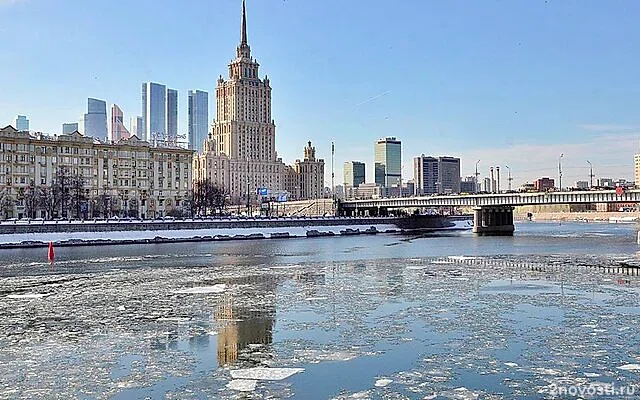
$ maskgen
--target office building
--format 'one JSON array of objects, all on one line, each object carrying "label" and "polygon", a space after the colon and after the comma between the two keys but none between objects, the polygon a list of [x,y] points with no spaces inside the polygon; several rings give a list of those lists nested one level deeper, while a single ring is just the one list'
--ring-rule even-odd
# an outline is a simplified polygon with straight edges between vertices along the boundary
[{"label": "office building", "polygon": [[534,183],[534,189],[537,191],[541,192],[551,190],[555,188],[555,180],[547,177],[541,177],[543,178],[538,178]]},{"label": "office building", "polygon": [[460,185],[460,192],[463,193],[476,193],[478,185],[477,185],[475,176],[471,175],[470,175],[461,180]]},{"label": "office building", "polygon": [[107,117],[106,102],[102,100],[91,98],[89,98],[87,112],[84,116],[83,133],[85,136],[92,137],[103,142],[108,141]]},{"label": "office building", "polygon": [[204,143],[207,138],[208,130],[208,92],[197,90],[189,90],[188,95],[188,132],[189,148],[198,152],[198,153],[202,152]]},{"label": "office building", "polygon": [[356,187],[365,182],[365,163],[358,161],[349,161],[344,163],[344,186]]},{"label": "office building", "polygon": [[26,116],[20,115],[19,114],[16,118],[15,123],[16,129],[19,131],[29,131],[29,121]]},{"label": "office building", "polygon": [[131,135],[134,135],[141,139],[145,137],[144,119],[139,116],[135,116],[130,118],[130,129],[129,131]]},{"label": "office building", "polygon": [[76,131],[79,131],[79,124],[77,123],[63,123],[62,126],[62,133],[63,135],[70,134]]},{"label": "office building", "polygon": [[443,194],[460,193],[460,159],[458,158],[445,156],[437,157],[422,155],[414,158],[414,164],[413,162],[414,173],[415,189],[416,195]]},{"label": "office building", "polygon": [[375,184],[381,186],[388,187],[399,187],[401,182],[401,166],[402,162],[401,141],[393,137],[388,137],[377,140],[375,144],[374,163]]},{"label": "office building", "polygon": [[173,145],[177,145],[178,137],[178,94],[177,90],[171,89],[167,89],[166,98],[166,128],[165,130],[166,136],[165,140],[169,143]]},{"label": "office building", "polygon": [[113,142],[117,142],[123,139],[130,137],[130,133],[124,125],[124,118],[122,110],[114,103],[111,108],[111,139]]},{"label": "office building", "polygon": [[576,184],[576,188],[582,190],[588,190],[589,188],[589,182],[587,181],[577,181]]},{"label": "office building", "polygon": [[[192,151],[173,147],[154,147],[136,137],[121,140],[118,144],[107,144],[75,132],[70,134],[51,137],[20,132],[10,126],[0,129],[0,192],[6,191],[16,203],[8,213],[7,218],[38,217],[46,218],[67,217],[96,218],[118,216],[145,217],[149,218],[165,216],[173,210],[184,206],[192,186]],[[31,210],[25,194],[32,181],[36,189],[50,189],[62,170],[69,176],[82,176],[83,182],[80,207],[67,207],[62,204],[49,208],[38,205]]]},{"label": "office building", "polygon": [[157,141],[164,141],[166,132],[167,96],[166,86],[161,84],[151,82],[147,82],[142,84],[142,118],[144,122],[144,133],[142,139],[154,144]]}]

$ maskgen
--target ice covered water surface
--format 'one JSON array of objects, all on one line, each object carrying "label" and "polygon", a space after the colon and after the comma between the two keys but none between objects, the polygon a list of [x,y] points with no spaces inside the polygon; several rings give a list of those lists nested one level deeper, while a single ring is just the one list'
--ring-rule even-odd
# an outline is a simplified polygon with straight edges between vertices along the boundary
[{"label": "ice covered water surface", "polygon": [[68,397],[109,398],[286,398],[295,396],[301,398],[536,398],[549,394],[553,385],[630,384],[637,382],[640,360],[638,278],[618,269],[630,261],[618,257],[563,256],[453,257],[394,259],[325,263],[226,265],[184,265],[179,267],[114,269],[96,273],[72,273],[6,277],[1,280],[0,325],[0,398]]}]

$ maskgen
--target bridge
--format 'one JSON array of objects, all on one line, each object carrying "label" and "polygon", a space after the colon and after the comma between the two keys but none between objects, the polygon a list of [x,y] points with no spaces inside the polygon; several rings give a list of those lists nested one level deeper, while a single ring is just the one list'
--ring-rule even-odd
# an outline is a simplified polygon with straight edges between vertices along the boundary
[{"label": "bridge", "polygon": [[386,215],[391,209],[416,208],[463,207],[474,207],[474,233],[486,235],[512,235],[514,230],[513,219],[513,210],[514,206],[537,205],[607,203],[640,203],[640,190],[618,190],[551,192],[537,192],[461,195],[437,195],[400,198],[389,198],[362,200],[348,200],[340,202],[338,211],[340,215]]}]

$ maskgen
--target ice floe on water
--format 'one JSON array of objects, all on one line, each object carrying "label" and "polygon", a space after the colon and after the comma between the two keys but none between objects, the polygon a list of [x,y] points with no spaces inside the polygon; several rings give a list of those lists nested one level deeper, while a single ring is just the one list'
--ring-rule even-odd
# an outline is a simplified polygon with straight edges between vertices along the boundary
[{"label": "ice floe on water", "polygon": [[[415,399],[538,398],[548,394],[553,384],[589,384],[598,379],[619,383],[630,382],[640,370],[637,353],[630,344],[639,342],[640,297],[638,277],[626,276],[624,284],[618,283],[618,276],[602,272],[597,266],[617,263],[609,257],[553,256],[455,257],[441,258],[385,259],[326,262],[281,262],[268,257],[225,256],[205,261],[181,257],[157,258],[162,268],[125,268],[92,273],[78,271],[36,276],[7,276],[0,281],[4,296],[52,293],[46,301],[0,301],[0,372],[10,384],[0,388],[0,396],[15,398],[44,397],[75,398],[110,397],[222,398],[303,398],[306,393],[329,399]],[[56,384],[62,378],[67,384],[63,388]]]},{"label": "ice floe on water", "polygon": [[618,369],[626,371],[633,371],[635,372],[640,371],[640,364],[626,364],[618,367]]},{"label": "ice floe on water", "polygon": [[224,292],[226,288],[227,288],[225,284],[215,284],[217,285],[209,286],[195,287],[176,291],[173,293],[180,294],[201,294],[220,293]]},{"label": "ice floe on water", "polygon": [[268,368],[257,367],[245,369],[231,370],[230,373],[233,379],[252,380],[260,380],[277,381],[285,379],[295,374],[303,372],[304,368]]},{"label": "ice floe on water", "polygon": [[7,298],[12,299],[40,299],[50,295],[49,293],[29,293],[25,294],[11,294],[6,296]]},{"label": "ice floe on water", "polygon": [[385,387],[392,383],[393,381],[393,380],[385,378],[383,378],[375,381],[374,386],[377,387]]},{"label": "ice floe on water", "polygon": [[232,390],[243,392],[251,392],[256,389],[257,381],[249,379],[234,379],[227,383],[226,387]]}]

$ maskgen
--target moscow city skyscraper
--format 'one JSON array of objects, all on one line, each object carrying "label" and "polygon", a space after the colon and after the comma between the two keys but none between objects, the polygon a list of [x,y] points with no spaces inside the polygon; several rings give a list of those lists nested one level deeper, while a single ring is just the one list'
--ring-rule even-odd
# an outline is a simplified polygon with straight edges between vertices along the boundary
[{"label": "moscow city skyscraper", "polygon": [[84,116],[83,122],[84,135],[87,136],[93,137],[101,141],[106,142],[108,138],[106,102],[103,100],[89,98],[87,112]]},{"label": "moscow city skyscraper", "polygon": [[29,131],[29,121],[26,116],[22,115],[18,115],[16,118],[15,124],[15,128],[19,131]]},{"label": "moscow city skyscraper", "polygon": [[203,149],[204,142],[207,138],[208,132],[208,92],[197,90],[189,90],[188,95],[188,131],[189,149],[196,150],[199,154]]},{"label": "moscow city skyscraper", "polygon": [[174,145],[177,143],[178,125],[178,91],[174,89],[167,89],[166,98],[166,127],[165,131],[166,135],[165,140]]},{"label": "moscow city skyscraper", "polygon": [[123,113],[119,106],[114,103],[111,108],[111,141],[118,142],[119,140],[129,138],[130,133],[124,125],[124,118]]},{"label": "moscow city skyscraper", "polygon": [[166,86],[161,84],[150,82],[145,82],[142,86],[142,116],[144,123],[144,134],[141,139],[152,142],[156,139],[160,140],[164,140],[166,132],[166,114],[167,109],[166,104]]},{"label": "moscow city skyscraper", "polygon": [[130,118],[130,129],[129,131],[131,135],[135,135],[136,136],[140,139],[144,139],[144,119],[139,116],[135,116]]}]

